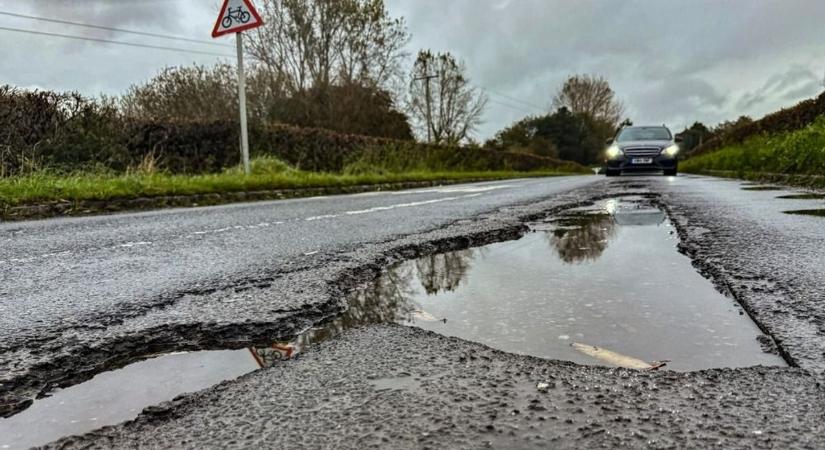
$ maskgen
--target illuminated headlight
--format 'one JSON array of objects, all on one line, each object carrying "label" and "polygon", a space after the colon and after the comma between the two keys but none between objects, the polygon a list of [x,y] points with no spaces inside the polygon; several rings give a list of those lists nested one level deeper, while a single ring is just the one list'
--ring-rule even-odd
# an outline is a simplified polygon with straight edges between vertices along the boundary
[{"label": "illuminated headlight", "polygon": [[618,148],[620,147],[613,145],[615,146],[611,146],[606,150],[606,154],[608,158],[613,159],[623,154],[623,152]]},{"label": "illuminated headlight", "polygon": [[679,146],[674,144],[668,147],[663,150],[663,154],[667,155],[668,156],[673,157],[677,155],[679,151]]}]

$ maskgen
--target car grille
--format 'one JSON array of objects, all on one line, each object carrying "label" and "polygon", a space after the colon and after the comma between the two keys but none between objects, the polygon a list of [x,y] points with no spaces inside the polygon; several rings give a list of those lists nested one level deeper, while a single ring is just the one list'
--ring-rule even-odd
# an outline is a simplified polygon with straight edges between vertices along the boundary
[{"label": "car grille", "polygon": [[623,149],[626,156],[633,157],[654,157],[658,156],[661,152],[661,148],[651,147],[640,147],[636,148],[627,148]]}]

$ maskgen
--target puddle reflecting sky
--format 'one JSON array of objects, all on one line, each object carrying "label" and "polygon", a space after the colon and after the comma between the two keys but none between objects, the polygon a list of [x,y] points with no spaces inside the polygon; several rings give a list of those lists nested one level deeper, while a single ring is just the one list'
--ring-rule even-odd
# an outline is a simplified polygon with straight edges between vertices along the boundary
[{"label": "puddle reflecting sky", "polygon": [[8,419],[0,419],[0,449],[21,449],[44,444],[68,435],[83,433],[134,418],[146,407],[168,401],[181,394],[201,390],[227,380],[236,378],[260,367],[248,349],[234,351],[208,351],[170,354],[132,364],[124,368],[99,374],[89,381],[55,392],[53,396],[35,401],[31,407]]},{"label": "puddle reflecting sky", "polygon": [[756,338],[761,332],[733,301],[719,294],[711,284],[694,270],[688,258],[676,252],[677,239],[663,212],[631,202],[610,200],[593,208],[553,219],[535,226],[536,231],[521,239],[454,253],[431,256],[397,265],[369,289],[358,293],[349,314],[351,322],[370,323],[393,320],[478,342],[510,352],[591,364],[600,363],[570,347],[573,342],[595,345],[647,361],[671,360],[667,368],[684,371],[716,367],[739,367],[757,365],[786,365],[780,357],[763,352]]}]

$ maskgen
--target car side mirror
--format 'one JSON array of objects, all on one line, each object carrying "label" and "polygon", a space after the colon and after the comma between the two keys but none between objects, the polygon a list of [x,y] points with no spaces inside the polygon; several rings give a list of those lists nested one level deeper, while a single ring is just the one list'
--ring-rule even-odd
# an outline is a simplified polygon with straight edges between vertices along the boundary
[{"label": "car side mirror", "polygon": [[613,144],[614,140],[614,138],[608,138],[607,140],[606,138],[605,144],[608,145],[609,145]]},{"label": "car side mirror", "polygon": [[675,142],[678,143],[682,143],[684,140],[682,136],[676,136],[675,138]]}]

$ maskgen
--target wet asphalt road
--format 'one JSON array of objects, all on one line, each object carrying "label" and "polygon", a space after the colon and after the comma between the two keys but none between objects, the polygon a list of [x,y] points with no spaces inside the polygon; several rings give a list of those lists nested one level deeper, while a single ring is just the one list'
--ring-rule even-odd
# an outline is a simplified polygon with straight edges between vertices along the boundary
[{"label": "wet asphalt road", "polygon": [[[783,215],[782,210],[821,206],[810,201],[774,199],[780,192],[742,191],[740,182],[691,177],[602,179],[593,176],[557,179],[521,180],[424,190],[101,217],[0,225],[0,343],[0,367],[13,398],[39,391],[39,373],[54,377],[55,359],[69,370],[103,370],[113,352],[134,353],[164,347],[145,335],[163,335],[168,348],[205,345],[204,335],[219,336],[213,346],[239,347],[256,338],[255,329],[288,334],[332,311],[327,306],[350,277],[358,282],[358,268],[378,269],[392,260],[518,236],[522,219],[600,196],[630,192],[658,194],[679,231],[683,251],[692,256],[695,267],[738,300],[778,342],[786,357],[802,369],[741,369],[682,374],[647,374],[568,365],[494,352],[483,347],[397,327],[350,332],[311,351],[307,356],[148,412],[136,422],[63,443],[107,447],[129,443],[167,447],[245,447],[275,442],[291,446],[386,446],[386,439],[400,447],[442,446],[479,447],[488,442],[496,447],[555,445],[561,447],[608,445],[663,446],[822,447],[825,401],[821,385],[825,356],[825,305],[820,288],[825,274],[825,226],[821,218]],[[557,387],[549,397],[537,399],[534,384],[542,378]]]},{"label": "wet asphalt road", "polygon": [[365,194],[109,216],[0,224],[0,342],[5,347],[33,334],[43,339],[56,328],[116,315],[124,310],[131,311],[164,294],[215,285],[217,280],[232,281],[260,271],[262,267],[277,268],[284,263],[308,258],[318,253],[333,254],[348,246],[387,240],[396,236],[417,233],[509,204],[534,201],[598,181],[596,177],[566,177],[556,179],[520,180],[398,192]]}]

